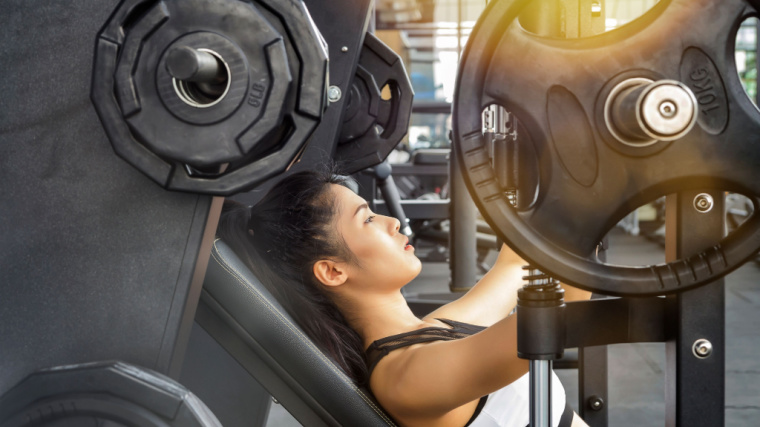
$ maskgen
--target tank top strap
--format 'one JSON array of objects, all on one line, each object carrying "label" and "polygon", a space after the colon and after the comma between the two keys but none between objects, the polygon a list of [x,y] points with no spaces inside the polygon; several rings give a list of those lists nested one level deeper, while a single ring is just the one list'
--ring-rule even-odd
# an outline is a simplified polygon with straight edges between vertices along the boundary
[{"label": "tank top strap", "polygon": [[485,329],[484,327],[442,318],[436,319],[450,326],[449,328],[443,327],[428,327],[387,337],[375,341],[366,349],[366,359],[370,375],[379,361],[392,351],[405,347],[416,344],[438,341],[449,341],[463,338],[472,335]]}]

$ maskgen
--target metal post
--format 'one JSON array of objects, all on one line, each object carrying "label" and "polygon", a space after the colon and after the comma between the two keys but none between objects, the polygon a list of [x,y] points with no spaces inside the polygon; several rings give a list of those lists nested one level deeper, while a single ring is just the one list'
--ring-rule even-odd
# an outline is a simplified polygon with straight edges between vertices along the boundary
[{"label": "metal post", "polygon": [[541,36],[550,37],[564,37],[563,29],[562,0],[541,0],[539,1],[533,1],[528,3],[523,10],[518,19],[521,26],[528,31]]},{"label": "metal post", "polygon": [[401,204],[400,196],[392,175],[392,168],[389,161],[385,160],[374,167],[373,170],[377,186],[380,191],[390,215],[398,219],[400,223],[400,231],[407,236],[412,237],[412,231],[408,223],[406,215]]},{"label": "metal post", "polygon": [[450,161],[450,224],[449,251],[451,276],[450,289],[453,292],[466,291],[476,284],[477,264],[477,228],[476,221],[477,209],[465,185],[457,156],[451,156]]},{"label": "metal post", "polygon": [[566,339],[565,330],[565,316],[564,291],[558,281],[529,266],[525,266],[527,283],[518,291],[517,312],[517,356],[530,361],[529,383],[530,403],[530,427],[547,427],[551,425],[551,385],[552,361],[561,358],[564,351]]},{"label": "metal post", "polygon": [[531,360],[530,363],[530,427],[548,427],[552,425],[551,414],[551,375],[552,369],[551,360]]},{"label": "metal post", "polygon": [[[757,20],[755,27],[755,51],[756,55],[755,60],[755,67],[756,71],[760,71],[760,43],[757,43],[757,36],[760,35],[760,20]],[[760,105],[760,90],[758,90],[756,84],[755,103],[756,105]],[[756,73],[755,82],[757,83],[759,79]]]},{"label": "metal post", "polygon": [[[666,345],[666,426],[704,426],[719,427],[724,425],[725,403],[725,292],[724,279],[720,279],[705,286],[668,297],[673,329]],[[724,197],[721,191],[707,192],[687,191],[667,197],[666,202],[666,260],[671,261],[689,256],[719,240],[724,234],[723,214],[724,210]]]},{"label": "metal post", "polygon": [[608,348],[605,344],[600,346],[583,347],[578,349],[579,383],[579,414],[590,427],[606,427],[608,423],[608,408],[609,404],[607,396],[608,370]]},{"label": "metal post", "polygon": [[457,62],[461,61],[462,46],[461,42],[462,34],[462,0],[457,0]]},{"label": "metal post", "polygon": [[[608,347],[604,345],[584,347],[578,346],[578,384],[579,414],[590,427],[606,427],[608,423],[609,404],[608,393]],[[609,240],[606,236],[602,241],[598,257],[601,262],[607,262],[606,250],[609,246]],[[604,298],[601,294],[594,294],[591,299]]]}]

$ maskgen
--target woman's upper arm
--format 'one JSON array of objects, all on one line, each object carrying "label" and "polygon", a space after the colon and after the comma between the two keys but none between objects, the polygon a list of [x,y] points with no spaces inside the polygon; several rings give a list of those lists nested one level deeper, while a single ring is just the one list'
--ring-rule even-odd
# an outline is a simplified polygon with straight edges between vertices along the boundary
[{"label": "woman's upper arm", "polygon": [[443,306],[427,316],[425,318],[447,318],[483,326],[489,326],[506,317],[516,305],[517,299],[517,291],[523,284],[522,278],[523,274],[522,266],[526,263],[507,246],[503,246],[494,265],[473,288],[460,298]]},{"label": "woman's upper arm", "polygon": [[479,333],[459,340],[434,342],[411,347],[396,357],[389,356],[378,364],[372,378],[371,388],[382,405],[392,413],[409,416],[433,416],[440,415],[497,390],[521,377],[528,369],[528,362],[517,357],[516,346],[516,318],[510,317],[501,321]]}]

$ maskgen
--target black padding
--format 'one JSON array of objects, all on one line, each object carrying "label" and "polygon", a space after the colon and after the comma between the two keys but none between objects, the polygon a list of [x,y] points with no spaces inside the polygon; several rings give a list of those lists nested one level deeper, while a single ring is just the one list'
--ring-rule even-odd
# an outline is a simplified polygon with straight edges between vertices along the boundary
[{"label": "black padding", "polygon": [[[0,308],[0,395],[39,368],[104,360],[120,360],[168,374],[178,365],[183,353],[182,334],[189,330],[202,278],[194,282],[203,235],[210,217],[211,196],[167,192],[115,155],[90,100],[90,86],[93,75],[93,46],[99,30],[116,6],[117,0],[49,1],[42,7],[32,7],[24,0],[3,1],[0,34],[0,88]],[[206,252],[211,247],[211,239],[204,242]]]},{"label": "black padding", "polygon": [[117,361],[110,361],[58,367],[39,371],[29,376],[0,398],[0,425],[7,427],[35,426],[114,425],[136,425],[148,427],[222,427],[213,413],[194,395],[174,380],[152,371]]},{"label": "black padding", "polygon": [[[312,416],[316,415],[324,425],[361,426],[393,426],[395,422],[380,408],[367,389],[357,387],[345,374],[322,353],[229,247],[220,239],[214,243],[205,281],[202,301],[239,337],[248,344],[247,350],[266,365],[267,375],[260,375],[256,377],[299,421],[304,422],[298,410],[291,409],[286,401],[289,396],[278,396],[284,384],[305,405]],[[233,349],[230,353],[238,359],[245,359],[247,355],[238,353]],[[211,331],[211,335],[225,345],[226,339]]]},{"label": "black padding", "polygon": [[270,395],[252,375],[248,372],[205,330],[196,322],[194,322],[184,359],[179,382],[190,390],[210,408],[224,427],[259,427],[266,426],[272,401]]}]

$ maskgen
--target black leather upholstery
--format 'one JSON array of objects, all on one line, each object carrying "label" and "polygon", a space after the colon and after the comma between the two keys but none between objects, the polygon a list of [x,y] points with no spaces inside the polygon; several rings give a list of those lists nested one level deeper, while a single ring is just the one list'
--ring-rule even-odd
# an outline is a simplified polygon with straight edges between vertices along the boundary
[{"label": "black leather upholstery", "polygon": [[366,389],[359,388],[320,351],[229,247],[220,240],[216,240],[213,247],[196,320],[218,341],[297,419],[304,425],[357,426],[394,426],[394,422],[380,407]]}]

